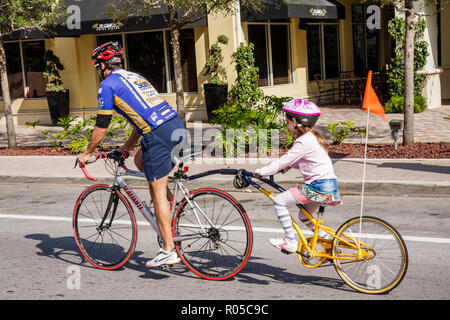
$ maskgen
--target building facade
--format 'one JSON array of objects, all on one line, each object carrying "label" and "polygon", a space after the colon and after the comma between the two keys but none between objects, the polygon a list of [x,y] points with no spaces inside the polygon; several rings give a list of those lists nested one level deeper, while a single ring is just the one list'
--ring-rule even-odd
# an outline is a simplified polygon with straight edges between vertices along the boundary
[{"label": "building facade", "polygon": [[[207,79],[202,75],[209,47],[216,42],[218,35],[225,34],[229,39],[228,45],[222,46],[229,87],[234,83],[236,73],[231,56],[238,46],[238,41],[255,44],[255,62],[259,69],[259,84],[266,95],[298,97],[317,99],[320,85],[325,81],[335,81],[348,70],[363,76],[369,69],[380,73],[387,69],[393,55],[393,44],[387,30],[388,21],[397,14],[392,8],[378,8],[369,3],[362,4],[359,0],[315,1],[284,0],[275,2],[263,14],[242,9],[238,15],[211,15],[193,25],[187,26],[182,30],[181,41],[183,76],[187,121],[207,120],[203,87]],[[33,34],[26,37],[19,33],[6,38],[5,47],[14,121],[19,124],[40,119],[43,124],[51,123],[45,91],[46,80],[42,76],[45,64],[42,58],[45,50],[51,49],[60,59],[65,68],[62,72],[63,86],[70,90],[70,111],[72,115],[86,117],[96,114],[99,79],[90,59],[93,48],[108,41],[117,41],[125,47],[125,68],[138,72],[145,76],[170,104],[175,105],[175,91],[170,42],[170,31],[163,17],[165,11],[157,12],[149,19],[132,19],[124,24],[112,22],[103,12],[108,0],[67,0],[69,18],[67,26],[59,28],[56,35]],[[423,71],[429,78],[423,94],[427,97],[429,109],[441,105],[441,99],[450,99],[450,34],[443,30],[450,30],[450,8],[445,8],[437,14],[426,16],[428,26],[426,34],[430,55]],[[427,13],[436,12],[434,4],[420,9]],[[0,121],[4,122],[3,105],[0,100]],[[376,26],[368,29],[368,20]]]}]

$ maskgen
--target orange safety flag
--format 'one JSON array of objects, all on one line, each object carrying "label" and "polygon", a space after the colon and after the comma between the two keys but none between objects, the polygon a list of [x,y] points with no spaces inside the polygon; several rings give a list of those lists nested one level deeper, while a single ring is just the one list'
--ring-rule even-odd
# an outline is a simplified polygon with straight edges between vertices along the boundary
[{"label": "orange safety flag", "polygon": [[377,95],[372,87],[372,71],[369,71],[367,79],[365,91],[363,100],[362,109],[367,110],[378,115],[385,121],[386,121],[385,115],[384,108],[381,104],[377,96]]}]

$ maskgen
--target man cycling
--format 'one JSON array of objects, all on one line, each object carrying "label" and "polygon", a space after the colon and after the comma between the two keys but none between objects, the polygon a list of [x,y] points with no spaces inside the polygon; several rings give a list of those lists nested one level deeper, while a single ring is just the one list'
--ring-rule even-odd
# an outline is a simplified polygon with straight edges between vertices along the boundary
[{"label": "man cycling", "polygon": [[96,68],[102,81],[98,93],[98,101],[99,103],[96,124],[86,151],[78,156],[79,165],[85,164],[94,152],[101,141],[105,138],[114,110],[125,117],[134,127],[132,134],[118,151],[127,151],[131,149],[142,135],[141,146],[134,159],[137,169],[144,171],[149,184],[150,194],[154,204],[156,218],[163,242],[163,247],[159,251],[156,257],[146,263],[146,267],[151,267],[176,263],[180,261],[174,246],[171,227],[171,218],[167,190],[168,176],[174,165],[171,156],[172,148],[183,140],[183,135],[177,134],[178,140],[171,140],[173,131],[179,129],[185,135],[183,122],[178,116],[176,111],[165,101],[145,78],[135,73],[124,70],[122,64],[124,49],[116,42],[109,42],[93,50],[92,62]]}]

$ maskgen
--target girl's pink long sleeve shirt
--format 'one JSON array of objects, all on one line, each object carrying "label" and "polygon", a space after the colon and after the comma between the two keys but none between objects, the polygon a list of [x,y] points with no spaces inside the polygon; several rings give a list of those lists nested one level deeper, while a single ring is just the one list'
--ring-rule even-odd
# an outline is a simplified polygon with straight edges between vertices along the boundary
[{"label": "girl's pink long sleeve shirt", "polygon": [[288,167],[298,169],[304,178],[304,183],[308,184],[315,180],[322,179],[333,179],[337,178],[334,172],[332,162],[327,152],[319,143],[316,137],[313,133],[309,132],[300,137],[294,142],[292,147],[288,151],[288,152],[272,163],[254,171],[264,177],[273,175]]}]

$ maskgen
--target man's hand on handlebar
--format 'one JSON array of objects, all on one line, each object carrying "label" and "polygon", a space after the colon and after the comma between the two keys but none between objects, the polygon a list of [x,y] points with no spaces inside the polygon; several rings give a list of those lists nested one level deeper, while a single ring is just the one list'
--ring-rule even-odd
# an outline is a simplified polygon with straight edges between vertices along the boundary
[{"label": "man's hand on handlebar", "polygon": [[80,168],[84,166],[91,158],[93,155],[93,154],[86,152],[82,153],[77,156],[77,161],[80,167]]}]

